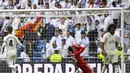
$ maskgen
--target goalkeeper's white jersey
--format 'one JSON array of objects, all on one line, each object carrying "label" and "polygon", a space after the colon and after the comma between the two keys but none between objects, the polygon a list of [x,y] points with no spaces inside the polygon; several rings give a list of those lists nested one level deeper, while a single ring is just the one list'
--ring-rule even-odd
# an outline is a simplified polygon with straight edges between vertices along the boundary
[{"label": "goalkeeper's white jersey", "polygon": [[5,44],[5,53],[8,54],[12,52],[13,53],[17,52],[16,51],[16,48],[18,44],[21,45],[22,45],[20,41],[19,41],[17,37],[11,34],[8,34],[8,35],[4,37],[3,44],[4,46]]}]

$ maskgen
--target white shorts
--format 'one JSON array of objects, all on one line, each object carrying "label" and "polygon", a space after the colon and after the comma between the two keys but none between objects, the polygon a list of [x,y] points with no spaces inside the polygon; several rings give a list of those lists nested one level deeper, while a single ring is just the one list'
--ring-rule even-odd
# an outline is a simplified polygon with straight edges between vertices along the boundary
[{"label": "white shorts", "polygon": [[104,63],[107,64],[118,62],[118,55],[116,54],[114,55],[107,55],[105,58],[105,59]]},{"label": "white shorts", "polygon": [[11,53],[13,54],[9,53],[6,55],[6,60],[9,66],[10,64],[13,65],[16,61],[17,57],[16,53]]}]

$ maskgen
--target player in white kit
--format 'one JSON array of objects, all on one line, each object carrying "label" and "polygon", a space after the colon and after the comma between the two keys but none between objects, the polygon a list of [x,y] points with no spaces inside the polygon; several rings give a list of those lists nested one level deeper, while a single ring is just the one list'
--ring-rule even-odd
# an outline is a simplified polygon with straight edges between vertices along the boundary
[{"label": "player in white kit", "polygon": [[119,73],[120,72],[119,69],[118,60],[117,47],[120,43],[120,41],[119,37],[118,37],[114,34],[116,29],[116,25],[114,24],[110,24],[112,25],[109,25],[107,29],[107,33],[105,33],[101,42],[101,47],[103,52],[105,56],[105,60],[104,65],[102,69],[102,73],[104,73],[106,69],[107,67],[108,69],[109,64],[112,63],[114,65],[115,69],[115,73]]},{"label": "player in white kit", "polygon": [[16,36],[12,35],[12,32],[13,28],[12,27],[8,27],[7,30],[8,35],[5,36],[3,40],[3,43],[1,49],[2,54],[5,53],[6,55],[6,61],[8,65],[8,67],[12,69],[12,73],[16,73],[16,69],[14,64],[15,64],[17,57],[17,51],[16,47],[17,45],[21,45],[22,48],[22,44],[21,43]]}]

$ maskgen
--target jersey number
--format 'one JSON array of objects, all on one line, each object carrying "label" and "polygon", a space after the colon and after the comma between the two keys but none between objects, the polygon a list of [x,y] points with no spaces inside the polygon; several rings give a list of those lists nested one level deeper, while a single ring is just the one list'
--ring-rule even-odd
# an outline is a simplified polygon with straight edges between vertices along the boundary
[{"label": "jersey number", "polygon": [[11,39],[9,42],[9,46],[13,46],[13,43]]}]

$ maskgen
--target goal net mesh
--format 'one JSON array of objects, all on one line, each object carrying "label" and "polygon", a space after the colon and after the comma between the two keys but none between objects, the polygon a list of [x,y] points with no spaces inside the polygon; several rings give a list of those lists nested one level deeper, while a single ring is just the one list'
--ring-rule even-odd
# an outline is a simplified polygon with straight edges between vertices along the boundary
[{"label": "goal net mesh", "polygon": [[[67,50],[63,50],[68,48],[71,44],[74,44],[85,47],[85,52],[81,54],[85,60],[85,61],[89,63],[92,68],[94,69],[95,73],[101,73],[103,63],[102,59],[99,58],[99,54],[102,52],[100,47],[99,44],[101,40],[103,33],[107,28],[109,24],[113,23],[117,25],[117,29],[115,34],[120,37],[121,37],[121,11],[119,10],[104,10],[100,9],[102,10],[60,10],[37,11],[21,11],[12,11],[5,12],[7,11],[1,12],[0,10],[0,26],[1,34],[0,38],[1,42],[1,47],[3,42],[4,37],[7,35],[7,30],[6,30],[9,26],[13,27],[13,31],[12,34],[14,34],[20,41],[24,47],[22,49],[18,44],[16,48],[17,52],[17,60],[15,64],[18,73],[24,73],[22,72],[31,73],[40,72],[45,73],[45,68],[46,64],[48,64],[53,67],[51,67],[48,71],[49,73],[54,68],[53,73],[57,70],[57,67],[59,63],[61,65],[62,73],[66,73],[66,72],[67,65],[65,64],[73,64],[75,68],[75,72],[76,71],[78,67],[74,63],[69,55]],[[3,73],[7,73],[11,72],[11,69],[7,66],[8,62],[6,58],[7,57],[6,52],[7,49],[9,49],[9,48],[5,48],[6,50],[2,51],[4,52],[0,57],[1,57],[0,64],[0,72]],[[58,50],[60,54],[63,58],[62,62],[54,63],[50,62],[50,56],[55,52],[53,51]],[[125,64],[126,73],[129,73],[129,62],[127,58],[125,61],[126,66]],[[109,68],[106,72],[109,73],[114,73],[114,68],[111,64]],[[129,32],[125,30],[126,41],[123,43],[128,43],[128,38]],[[38,68],[38,71],[34,71],[36,70],[35,64],[42,64],[42,66]],[[127,52],[129,48],[127,44],[125,46],[125,51],[123,52]],[[74,70],[70,69],[67,72],[70,72]],[[125,23],[127,29],[128,26],[130,25],[126,24]]]}]

